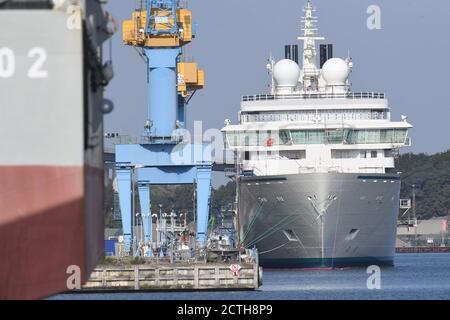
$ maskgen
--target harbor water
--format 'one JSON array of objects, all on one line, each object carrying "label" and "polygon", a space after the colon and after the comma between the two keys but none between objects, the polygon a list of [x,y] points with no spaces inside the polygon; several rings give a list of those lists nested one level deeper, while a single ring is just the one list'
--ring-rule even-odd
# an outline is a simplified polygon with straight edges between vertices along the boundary
[{"label": "harbor water", "polygon": [[264,284],[259,290],[246,292],[155,292],[85,294],[63,294],[52,297],[49,299],[70,300],[80,299],[99,300],[298,300],[326,300],[335,299],[354,300],[361,299],[378,300],[417,299],[421,300],[434,299],[450,300],[450,253],[425,253],[421,254],[397,254],[394,267],[381,267],[381,289],[368,289],[367,282],[370,275],[365,268],[356,268],[337,270],[264,270]]}]

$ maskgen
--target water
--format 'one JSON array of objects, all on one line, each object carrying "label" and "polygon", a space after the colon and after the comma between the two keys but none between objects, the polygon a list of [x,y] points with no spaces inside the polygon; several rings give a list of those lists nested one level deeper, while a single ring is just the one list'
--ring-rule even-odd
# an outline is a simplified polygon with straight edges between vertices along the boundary
[{"label": "water", "polygon": [[346,299],[344,300],[365,299],[375,300],[384,299],[441,299],[450,300],[450,254],[443,253],[439,254],[397,254],[395,267],[385,267],[381,269],[381,290],[368,290],[366,283],[369,276],[364,268],[325,271],[309,270],[264,270],[264,284],[258,291],[246,292],[208,292],[130,293],[80,294],[65,294],[52,297],[52,299],[59,299],[130,300],[239,300],[243,299],[254,300],[309,300]]}]

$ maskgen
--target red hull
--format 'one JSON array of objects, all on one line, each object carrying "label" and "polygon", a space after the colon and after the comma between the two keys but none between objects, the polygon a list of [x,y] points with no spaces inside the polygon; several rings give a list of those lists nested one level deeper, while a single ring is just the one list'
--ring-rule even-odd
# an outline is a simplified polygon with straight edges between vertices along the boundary
[{"label": "red hull", "polygon": [[79,167],[31,166],[0,166],[0,299],[36,299],[67,290],[67,280],[70,275],[66,273],[68,266],[75,265],[80,267],[83,281],[87,278],[101,256],[103,249],[103,170]]}]

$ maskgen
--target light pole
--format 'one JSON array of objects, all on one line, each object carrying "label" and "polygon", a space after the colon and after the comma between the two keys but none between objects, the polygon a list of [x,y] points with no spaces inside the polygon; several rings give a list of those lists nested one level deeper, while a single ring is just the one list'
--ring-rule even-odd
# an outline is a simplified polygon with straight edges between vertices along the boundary
[{"label": "light pole", "polygon": [[[131,231],[132,247],[130,248],[132,252],[136,252],[136,239],[135,224],[136,226],[135,215],[136,206],[135,201],[135,168],[133,167],[131,171],[131,184],[132,208],[131,212],[132,226]],[[131,252],[127,253],[131,256]]]},{"label": "light pole", "polygon": [[171,224],[171,234],[172,232],[170,247],[171,245],[171,261],[173,264],[174,260],[174,243],[175,241],[174,218],[177,216],[175,212],[172,210],[170,214]]},{"label": "light pole", "polygon": [[240,181],[241,161],[242,161],[241,157],[241,153],[240,151],[236,151],[235,156],[235,171],[236,169],[235,181],[236,185],[235,186],[235,203],[236,219],[236,223],[235,228],[237,232],[237,239],[239,251],[241,248],[241,242],[240,229],[239,208],[239,199],[240,187],[239,185]]},{"label": "light pole", "polygon": [[160,248],[160,252],[159,256],[162,257],[164,256],[163,249],[162,229],[162,217],[163,219],[162,212],[162,204],[160,204],[159,207],[160,207],[159,216],[159,224],[160,222],[159,229],[159,236],[160,242],[159,240]]},{"label": "light pole", "polygon": [[416,205],[416,186],[414,183],[412,186],[412,195],[413,199],[412,201],[413,221],[414,225],[415,235],[414,244],[416,248],[418,244],[417,226]]},{"label": "light pole", "polygon": [[[145,244],[147,247],[147,252],[146,256],[149,257],[153,257],[153,248],[152,244],[153,240],[153,221],[151,212],[145,215],[143,215],[147,218],[147,222],[145,222],[145,223],[149,229],[148,231],[149,237],[145,239]],[[144,230],[144,227],[141,229]]]},{"label": "light pole", "polygon": [[167,248],[169,244],[169,238],[168,221],[169,217],[170,219],[170,214],[164,212],[163,215],[164,219],[163,226],[164,226],[163,231],[164,242],[166,247]]},{"label": "light pole", "polygon": [[163,244],[166,245],[167,239],[167,220],[168,214],[164,212],[162,215],[163,219],[162,224],[163,222],[162,234],[163,240]]},{"label": "light pole", "polygon": [[[159,223],[158,225],[159,221],[158,216],[157,214],[152,214],[151,218],[152,220],[152,227],[153,225],[153,218],[156,218],[156,228],[159,232],[158,228],[159,230]],[[158,236],[160,235],[156,234],[156,244],[158,248],[159,244],[159,240]],[[150,239],[151,244],[153,244],[153,236],[152,239]]]},{"label": "light pole", "polygon": [[[142,221],[142,217],[141,213],[137,212],[135,215],[136,222],[135,227],[137,230],[135,239],[136,239],[135,243],[136,243],[134,255],[136,257],[138,256],[141,249],[142,243],[142,228],[143,226]],[[139,225],[139,216],[141,219],[140,218],[141,223]]]}]

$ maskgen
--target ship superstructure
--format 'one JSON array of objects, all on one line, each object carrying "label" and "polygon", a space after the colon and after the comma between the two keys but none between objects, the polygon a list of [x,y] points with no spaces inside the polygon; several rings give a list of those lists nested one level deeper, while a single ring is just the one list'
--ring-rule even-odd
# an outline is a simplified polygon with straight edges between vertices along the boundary
[{"label": "ship superstructure", "polygon": [[316,25],[315,9],[309,0],[304,9],[302,24],[303,35],[297,39],[303,40],[302,69],[298,64],[297,45],[286,46],[286,59],[276,62],[271,58],[267,66],[272,78],[272,85],[268,94],[243,96],[238,125],[228,125],[223,129],[226,139],[227,148],[235,152],[241,175],[239,186],[239,207],[240,241],[247,247],[258,246],[263,266],[283,267],[288,266],[353,264],[376,262],[392,263],[395,243],[395,231],[399,200],[400,178],[395,171],[395,157],[399,149],[410,144],[408,129],[412,127],[405,118],[400,121],[391,121],[390,108],[385,93],[367,92],[352,92],[349,77],[353,67],[352,58],[341,59],[332,57],[332,45],[320,45],[321,58],[320,67],[316,62],[317,58],[316,41],[325,39],[316,36]]}]

